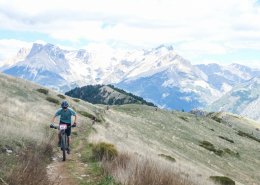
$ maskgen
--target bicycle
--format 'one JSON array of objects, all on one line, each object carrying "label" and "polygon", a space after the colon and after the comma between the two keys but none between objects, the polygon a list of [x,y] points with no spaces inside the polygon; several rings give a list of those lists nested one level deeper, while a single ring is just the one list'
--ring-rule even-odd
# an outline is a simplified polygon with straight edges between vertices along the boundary
[{"label": "bicycle", "polygon": [[69,127],[77,127],[73,125],[70,126],[66,124],[60,124],[59,127],[55,126],[52,124],[51,123],[50,128],[57,129],[59,129],[60,130],[61,140],[60,146],[62,151],[63,157],[63,161],[67,160],[66,159],[66,150],[68,153],[69,149],[69,146],[67,133],[64,131]]}]

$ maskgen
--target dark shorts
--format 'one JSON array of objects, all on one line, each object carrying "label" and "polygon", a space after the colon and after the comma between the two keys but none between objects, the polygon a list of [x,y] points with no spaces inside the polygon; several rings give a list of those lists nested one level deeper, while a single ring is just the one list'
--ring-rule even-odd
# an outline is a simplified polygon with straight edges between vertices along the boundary
[{"label": "dark shorts", "polygon": [[62,122],[59,123],[62,124],[66,124],[68,126],[66,130],[65,131],[65,132],[67,135],[68,136],[72,135],[71,134],[71,124]]}]

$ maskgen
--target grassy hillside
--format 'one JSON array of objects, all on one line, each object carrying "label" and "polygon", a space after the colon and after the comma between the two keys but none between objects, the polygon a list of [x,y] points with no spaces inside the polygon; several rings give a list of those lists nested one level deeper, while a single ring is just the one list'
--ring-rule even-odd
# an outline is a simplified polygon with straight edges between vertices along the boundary
[{"label": "grassy hillside", "polygon": [[[94,144],[90,143],[88,137],[90,133],[97,135],[103,134],[96,131],[91,125],[93,124],[92,119],[93,116],[97,117],[97,125],[103,125],[107,124],[104,117],[104,108],[62,95],[24,80],[14,78],[0,74],[0,97],[1,105],[0,118],[2,126],[0,130],[0,184],[19,185],[17,184],[38,185],[60,184],[67,185],[73,185],[77,184],[84,185],[115,185],[124,184],[125,179],[117,179],[116,183],[108,167],[114,164],[106,160],[100,161],[95,157],[94,149],[96,148]],[[50,120],[54,113],[59,107],[59,103],[66,98],[69,103],[78,113],[78,127],[72,133],[72,153],[66,162],[61,162],[60,150],[56,147],[57,141],[57,135],[56,131],[49,128]],[[126,157],[132,160],[133,164],[137,164],[135,160],[141,161],[134,169],[139,169],[138,174],[133,175],[134,181],[128,183],[138,185],[137,180],[141,183],[144,178],[140,175],[145,173],[148,181],[161,180],[152,174],[161,174],[161,179],[165,179],[161,183],[167,182],[170,184],[177,182],[178,185],[192,185],[186,176],[180,176],[169,168],[153,168],[159,165],[149,160],[146,162],[141,158],[135,158],[133,153]],[[120,156],[124,156],[123,151],[120,151]],[[114,146],[110,144],[107,146]]]},{"label": "grassy hillside", "polygon": [[[126,184],[133,185],[154,184],[173,185],[214,184],[215,176],[224,176],[235,180],[237,184],[259,184],[260,159],[259,152],[260,124],[253,121],[236,115],[225,113],[212,113],[202,117],[187,113],[162,110],[148,106],[135,104],[118,106],[111,106],[108,111],[106,106],[92,104],[65,96],[23,80],[13,78],[0,74],[0,120],[2,126],[0,130],[0,183],[17,184],[38,184],[42,185],[53,184],[107,185]],[[71,157],[64,163],[59,161],[60,151],[56,149],[56,131],[49,129],[50,119],[63,99],[66,99],[79,114],[79,124],[72,134],[73,141]],[[118,153],[113,160],[105,160],[100,162],[95,155],[97,148],[95,144],[101,141],[109,142],[116,146]],[[61,173],[66,183],[60,179],[56,180],[55,171]],[[93,115],[98,118],[96,123],[92,127],[92,119]],[[112,145],[107,145],[109,149]]]},{"label": "grassy hillside", "polygon": [[[49,128],[51,118],[55,112],[60,107],[59,103],[64,99],[68,101],[72,107],[78,111],[84,112],[90,115],[95,115],[98,109],[98,108],[91,104],[82,101],[76,102],[71,98],[54,92],[31,83],[30,82],[0,74],[0,120],[1,124],[0,135],[0,184],[19,185],[17,184],[38,185],[48,185],[53,183],[49,176],[54,176],[54,174],[48,175],[48,171],[46,169],[47,165],[53,163],[52,158],[57,154],[59,157],[60,151],[56,148],[57,142],[57,132]],[[81,139],[84,141],[91,129],[91,118],[79,115],[79,125],[73,133],[75,141],[74,146],[77,146],[77,140]],[[67,178],[73,179],[71,184],[80,183],[76,179],[80,176],[79,172],[71,177],[69,172]],[[75,161],[77,158],[72,156],[68,163],[64,163],[64,169],[69,167],[65,165],[77,165]],[[92,183],[97,185],[102,177],[102,173],[98,174],[94,173],[96,176]],[[57,176],[57,179],[61,185],[63,181]],[[77,132],[81,133],[81,137],[77,137]],[[89,170],[87,166],[85,170]],[[79,159],[78,163],[82,161]],[[83,180],[87,178],[88,177],[84,177]],[[77,172],[78,168],[74,171]]]},{"label": "grassy hillside", "polygon": [[[210,176],[217,175],[221,175],[229,177],[237,182],[237,184],[259,184],[260,180],[260,157],[259,153],[260,149],[260,144],[257,140],[260,136],[259,128],[260,124],[248,119],[234,115],[225,113],[216,113],[203,117],[198,117],[192,114],[179,112],[172,112],[164,110],[157,110],[151,107],[136,105],[124,105],[122,106],[115,106],[105,113],[106,125],[102,125],[97,126],[98,130],[101,134],[97,136],[93,136],[92,140],[108,140],[114,143],[123,150],[135,151],[140,154],[152,156],[157,159],[159,155],[170,156],[176,159],[175,166],[189,173],[193,180],[197,180],[201,184],[209,184],[207,180]],[[249,134],[251,137],[241,133]]]}]

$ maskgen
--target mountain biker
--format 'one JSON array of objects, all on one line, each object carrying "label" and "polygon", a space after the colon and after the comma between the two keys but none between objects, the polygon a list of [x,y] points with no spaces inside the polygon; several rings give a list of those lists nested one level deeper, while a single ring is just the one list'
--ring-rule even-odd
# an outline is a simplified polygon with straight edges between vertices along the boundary
[{"label": "mountain biker", "polygon": [[[76,126],[77,117],[76,113],[73,109],[69,108],[69,105],[67,101],[63,101],[61,104],[61,108],[57,110],[53,118],[51,123],[53,124],[57,116],[60,116],[60,120],[59,124],[66,124],[68,126],[66,130],[65,131],[68,137],[68,147],[70,142],[71,126],[71,117],[74,116],[74,121],[72,126]],[[60,146],[61,142],[61,136],[60,131],[58,135],[59,143],[58,141],[58,146]],[[70,153],[70,149],[68,148],[67,152]]]}]

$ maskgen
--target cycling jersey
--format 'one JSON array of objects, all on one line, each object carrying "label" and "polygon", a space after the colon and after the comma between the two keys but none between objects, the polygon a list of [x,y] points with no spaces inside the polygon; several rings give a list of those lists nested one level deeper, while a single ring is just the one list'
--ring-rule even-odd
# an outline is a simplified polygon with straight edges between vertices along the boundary
[{"label": "cycling jersey", "polygon": [[75,116],[76,114],[74,110],[70,108],[64,109],[60,108],[55,114],[55,116],[60,116],[60,122],[67,123],[67,124],[71,124],[71,116]]}]

